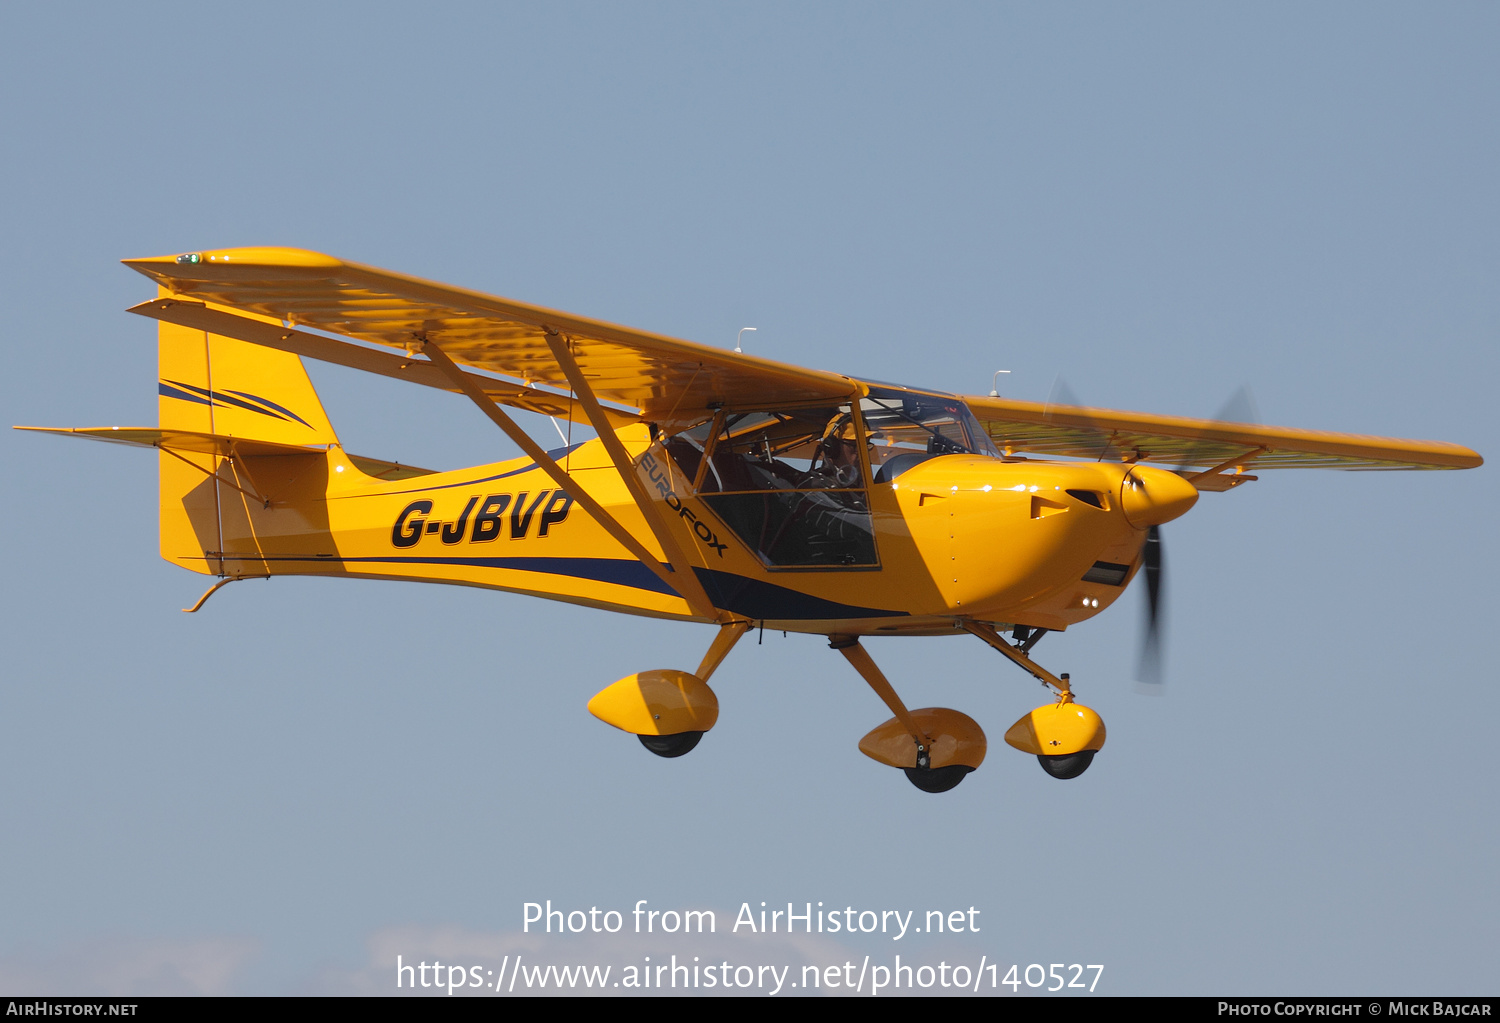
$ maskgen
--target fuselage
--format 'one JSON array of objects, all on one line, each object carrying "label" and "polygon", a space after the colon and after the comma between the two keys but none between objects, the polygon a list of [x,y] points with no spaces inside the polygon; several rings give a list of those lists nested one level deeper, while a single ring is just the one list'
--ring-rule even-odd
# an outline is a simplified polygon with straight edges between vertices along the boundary
[{"label": "fuselage", "polygon": [[[1100,612],[1118,597],[1137,569],[1147,526],[1185,512],[1197,495],[1191,485],[1171,473],[1121,464],[1011,460],[967,453],[932,456],[861,489],[875,553],[860,564],[777,565],[746,541],[743,527],[722,518],[670,453],[641,426],[618,433],[661,517],[693,563],[672,570],[692,570],[719,611],[775,629],[828,634],[934,634],[954,631],[956,618],[1060,630]],[[222,486],[218,500],[219,540],[201,544],[203,559],[162,553],[186,568],[234,576],[317,574],[470,585],[552,598],[614,611],[682,620],[703,620],[527,458],[392,480],[367,475],[336,445],[326,452],[242,459],[234,469],[253,492],[274,495],[269,506]],[[598,439],[553,455],[570,476],[648,548],[660,556],[660,546]],[[802,530],[817,530],[817,507],[799,507],[788,517]]]}]

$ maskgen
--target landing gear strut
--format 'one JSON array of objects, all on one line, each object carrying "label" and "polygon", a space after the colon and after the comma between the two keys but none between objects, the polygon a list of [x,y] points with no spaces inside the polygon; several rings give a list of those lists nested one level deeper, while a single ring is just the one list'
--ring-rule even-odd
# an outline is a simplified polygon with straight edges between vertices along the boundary
[{"label": "landing gear strut", "polygon": [[1103,746],[1106,734],[1103,722],[1093,710],[1075,702],[1068,673],[1055,676],[1030,660],[1029,651],[1047,630],[1017,627],[1015,631],[1016,644],[1008,643],[991,625],[964,620],[962,626],[1052,689],[1058,697],[1054,704],[1037,708],[1016,722],[1004,735],[1007,743],[1020,750],[1034,754],[1043,770],[1052,777],[1065,780],[1078,777],[1090,766],[1098,750]]},{"label": "landing gear strut", "polygon": [[911,783],[921,791],[935,793],[948,791],[955,787],[983,761],[987,745],[983,731],[972,719],[956,711],[944,708],[929,708],[909,711],[855,636],[835,635],[829,637],[830,647],[840,651],[896,716],[866,734],[860,743],[861,752],[888,766],[901,768]]}]

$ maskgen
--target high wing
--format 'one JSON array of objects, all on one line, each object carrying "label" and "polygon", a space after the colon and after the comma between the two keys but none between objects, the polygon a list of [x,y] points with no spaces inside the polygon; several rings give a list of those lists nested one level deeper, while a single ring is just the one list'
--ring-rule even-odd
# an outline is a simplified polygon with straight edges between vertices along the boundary
[{"label": "high wing", "polygon": [[[158,282],[165,294],[132,310],[144,315],[435,386],[451,387],[428,363],[346,344],[293,328],[304,327],[414,353],[430,341],[456,363],[522,381],[522,388],[497,389],[489,378],[475,377],[496,402],[564,415],[569,383],[548,342],[548,334],[567,337],[573,357],[598,398],[629,410],[612,409],[614,422],[638,420],[655,423],[670,433],[708,418],[718,404],[738,407],[848,398],[860,389],[850,378],[684,341],[369,267],[296,248],[242,248],[124,261]],[[538,399],[537,383],[559,392]]]},{"label": "high wing", "polygon": [[963,397],[1001,452],[1160,463],[1199,468],[1200,489],[1228,489],[1202,482],[1227,483],[1236,477],[1218,474],[1224,469],[1319,468],[1362,470],[1474,468],[1482,464],[1482,458],[1472,450],[1452,443],[1386,438],[1021,401],[994,397]]},{"label": "high wing", "polygon": [[[143,315],[452,391],[455,378],[499,403],[583,421],[555,345],[564,338],[577,371],[599,399],[593,409],[615,426],[641,421],[653,423],[669,434],[703,421],[720,405],[739,408],[847,399],[865,388],[849,376],[811,370],[402,275],[299,249],[241,248],[124,261],[159,284],[164,294],[131,310]],[[965,395],[967,405],[1003,453],[1137,461],[1195,467],[1199,489],[1225,489],[1244,478],[1242,468],[1440,469],[1477,467],[1483,460],[1470,449],[1450,443],[1390,439]],[[445,375],[436,363],[416,356],[428,342],[454,363],[521,381],[519,387],[479,374]],[[335,334],[406,353],[399,355],[325,336]]]}]

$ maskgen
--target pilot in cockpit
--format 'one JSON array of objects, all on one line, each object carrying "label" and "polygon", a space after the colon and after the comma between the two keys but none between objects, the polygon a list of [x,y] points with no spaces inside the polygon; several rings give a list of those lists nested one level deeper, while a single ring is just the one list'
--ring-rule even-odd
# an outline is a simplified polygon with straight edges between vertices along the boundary
[{"label": "pilot in cockpit", "polygon": [[[833,419],[819,444],[817,458],[801,486],[810,489],[833,489],[860,488],[864,485],[861,475],[857,433],[854,425],[847,414],[841,414]],[[866,438],[867,447],[872,453],[876,438],[874,434]]]}]

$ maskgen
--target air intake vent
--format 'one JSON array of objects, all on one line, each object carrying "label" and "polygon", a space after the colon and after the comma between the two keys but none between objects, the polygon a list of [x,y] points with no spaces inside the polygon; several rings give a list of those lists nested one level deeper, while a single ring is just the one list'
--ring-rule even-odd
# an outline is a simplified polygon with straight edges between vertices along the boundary
[{"label": "air intake vent", "polygon": [[1127,565],[1098,561],[1082,577],[1083,581],[1114,586],[1119,586],[1123,585],[1131,567]]},{"label": "air intake vent", "polygon": [[1078,489],[1070,489],[1065,492],[1077,500],[1102,510],[1106,508],[1104,495],[1098,492]]}]

